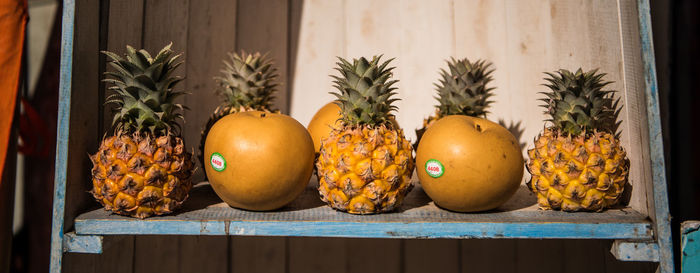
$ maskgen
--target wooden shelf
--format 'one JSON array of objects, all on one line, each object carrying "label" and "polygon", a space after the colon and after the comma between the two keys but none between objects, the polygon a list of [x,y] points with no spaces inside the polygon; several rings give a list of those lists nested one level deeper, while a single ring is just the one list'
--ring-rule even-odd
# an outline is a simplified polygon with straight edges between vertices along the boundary
[{"label": "wooden shelf", "polygon": [[354,215],[333,210],[321,201],[313,184],[291,204],[277,211],[269,212],[256,212],[234,209],[221,202],[207,182],[194,187],[189,199],[178,213],[170,216],[154,217],[141,220],[112,214],[100,208],[80,215],[75,219],[75,232],[79,235],[122,235],[127,234],[140,235],[144,234],[183,235],[238,235],[391,238],[570,238],[652,240],[652,222],[645,216],[630,208],[611,209],[601,213],[572,213],[538,210],[534,196],[523,185],[510,201],[497,210],[483,213],[455,213],[436,207],[420,187],[416,187],[407,197],[402,207],[397,212],[372,215]]}]

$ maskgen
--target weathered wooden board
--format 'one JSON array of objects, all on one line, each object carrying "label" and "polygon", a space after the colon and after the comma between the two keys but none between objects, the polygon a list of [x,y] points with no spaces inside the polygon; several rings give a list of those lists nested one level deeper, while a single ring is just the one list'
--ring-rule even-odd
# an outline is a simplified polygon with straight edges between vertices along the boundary
[{"label": "weathered wooden board", "polygon": [[435,207],[419,186],[411,192],[398,212],[373,215],[353,215],[336,211],[324,205],[319,199],[317,190],[310,187],[291,204],[278,211],[262,213],[234,209],[221,202],[208,184],[201,184],[192,189],[190,201],[186,203],[180,212],[170,216],[154,217],[142,220],[110,214],[101,208],[81,215],[76,220],[76,233],[81,234],[137,234],[234,235],[304,236],[357,237],[412,238],[558,238],[621,238],[640,239],[651,238],[650,223],[645,216],[628,208],[612,209],[602,213],[571,213],[538,210],[535,205],[521,200],[531,200],[530,194],[523,187],[513,199],[498,209],[487,213],[471,214],[454,213]]}]

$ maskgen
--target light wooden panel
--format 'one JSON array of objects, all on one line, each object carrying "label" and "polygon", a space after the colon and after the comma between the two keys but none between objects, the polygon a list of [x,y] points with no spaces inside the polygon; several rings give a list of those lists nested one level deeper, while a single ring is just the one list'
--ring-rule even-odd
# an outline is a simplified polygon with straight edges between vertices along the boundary
[{"label": "light wooden panel", "polygon": [[[630,205],[639,211],[649,214],[651,218],[655,219],[655,214],[653,200],[653,190],[649,151],[649,141],[647,117],[647,104],[645,96],[645,83],[639,35],[639,30],[636,0],[620,0],[618,10],[621,24],[620,28],[623,57],[622,64],[624,68],[625,82],[624,91],[626,107],[620,117],[625,120],[625,130],[629,139],[625,147],[631,162],[630,177],[630,183],[633,187]],[[647,204],[646,200],[652,200]]]},{"label": "light wooden panel", "polygon": [[291,102],[290,115],[306,126],[316,110],[335,98],[327,92],[332,91],[332,83],[330,75],[336,73],[333,68],[337,60],[335,56],[345,56],[345,37],[344,0],[330,0],[328,1],[304,1],[300,4],[301,14],[300,12],[298,36],[290,42],[296,45],[296,51],[289,54],[296,56],[293,71],[294,77],[291,84]]}]

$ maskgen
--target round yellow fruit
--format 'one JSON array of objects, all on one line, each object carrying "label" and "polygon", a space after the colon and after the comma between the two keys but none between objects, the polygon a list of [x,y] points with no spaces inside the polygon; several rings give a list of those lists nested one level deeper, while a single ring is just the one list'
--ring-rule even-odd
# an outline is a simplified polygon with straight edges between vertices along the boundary
[{"label": "round yellow fruit", "polygon": [[298,121],[286,115],[256,111],[249,111],[228,115],[217,121],[211,129],[206,139],[204,150],[206,161],[205,170],[210,183],[219,197],[232,207],[260,211],[277,209],[293,201],[305,188],[312,174],[314,159],[313,142],[308,132]]},{"label": "round yellow fruit", "polygon": [[497,208],[511,198],[520,185],[524,168],[524,161],[517,139],[505,128],[488,120],[460,115],[453,115],[442,118],[434,123],[424,134],[418,146],[416,159],[417,173],[424,191],[437,205],[446,209],[461,212],[472,212],[489,210]]},{"label": "round yellow fruit", "polygon": [[318,153],[320,149],[321,145],[321,139],[329,136],[332,129],[338,123],[336,123],[341,117],[341,110],[339,106],[333,102],[330,102],[322,107],[312,118],[308,126],[308,130],[312,138],[315,152]]}]

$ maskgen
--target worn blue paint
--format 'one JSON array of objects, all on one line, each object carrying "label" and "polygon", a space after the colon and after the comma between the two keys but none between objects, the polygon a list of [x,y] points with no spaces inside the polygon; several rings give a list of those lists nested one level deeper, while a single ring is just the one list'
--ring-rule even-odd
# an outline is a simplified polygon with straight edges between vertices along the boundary
[{"label": "worn blue paint", "polygon": [[102,236],[88,235],[77,235],[73,232],[69,232],[64,235],[63,240],[63,252],[86,253],[97,254],[101,254],[103,249],[103,240]]},{"label": "worn blue paint", "polygon": [[623,261],[638,261],[659,262],[659,248],[657,243],[653,242],[635,242],[616,240],[613,244],[611,252],[618,260]]},{"label": "worn blue paint", "polygon": [[682,272],[700,272],[700,221],[686,221],[681,224],[681,268]]},{"label": "worn blue paint", "polygon": [[665,170],[664,155],[661,124],[660,120],[659,107],[658,88],[656,74],[656,67],[654,54],[652,28],[650,12],[649,0],[637,0],[642,56],[644,67],[645,89],[647,105],[647,116],[649,135],[650,154],[653,188],[653,201],[655,216],[655,227],[656,237],[659,246],[660,264],[659,272],[668,273],[674,272],[672,240],[671,235],[670,218]]},{"label": "worn blue paint", "polygon": [[65,206],[65,197],[68,151],[69,124],[70,118],[71,86],[72,75],[74,20],[75,4],[75,0],[63,0],[62,32],[59,92],[59,104],[56,148],[55,173],[53,205],[53,213],[50,256],[50,273],[59,273],[61,269],[63,242],[63,230]]},{"label": "worn blue paint", "polygon": [[129,234],[208,235],[233,235],[343,237],[374,238],[569,238],[650,240],[652,237],[650,223],[615,223],[593,224],[561,223],[495,223],[461,222],[417,222],[411,223],[389,222],[339,222],[299,221],[238,221],[160,220],[156,221],[112,220],[86,220],[76,222],[76,231],[80,234],[120,235]]}]

